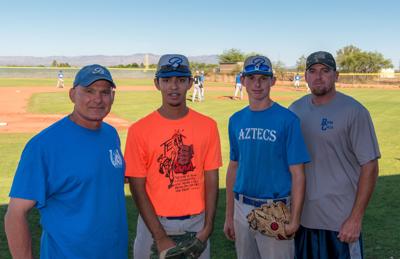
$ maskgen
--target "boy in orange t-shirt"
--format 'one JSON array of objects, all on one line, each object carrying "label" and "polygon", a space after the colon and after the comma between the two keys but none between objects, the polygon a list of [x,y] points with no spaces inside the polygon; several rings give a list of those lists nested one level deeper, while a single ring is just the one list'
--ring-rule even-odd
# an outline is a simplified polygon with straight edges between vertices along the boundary
[{"label": "boy in orange t-shirt", "polygon": [[[126,168],[126,177],[128,177],[132,194],[140,213],[138,220],[137,233],[134,245],[134,258],[150,258],[151,244],[155,243],[159,252],[175,246],[174,242],[168,235],[186,232],[197,232],[197,238],[206,243],[212,232],[218,194],[218,169],[222,164],[220,142],[216,122],[212,119],[186,107],[186,94],[192,85],[193,80],[188,61],[184,55],[163,55],[159,61],[154,82],[157,88],[162,93],[162,104],[160,108],[135,123],[129,128],[125,152]],[[210,250],[208,245],[200,258],[210,258]]]}]

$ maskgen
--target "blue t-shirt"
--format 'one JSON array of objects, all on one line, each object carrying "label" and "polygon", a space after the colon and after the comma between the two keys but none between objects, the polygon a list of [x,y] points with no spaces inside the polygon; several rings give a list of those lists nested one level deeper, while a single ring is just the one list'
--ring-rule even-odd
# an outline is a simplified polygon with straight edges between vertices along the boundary
[{"label": "blue t-shirt", "polygon": [[294,113],[274,102],[271,107],[262,111],[252,111],[248,106],[237,112],[229,119],[230,160],[238,162],[238,166],[234,188],[234,192],[259,199],[280,198],[290,195],[291,189],[291,174],[289,170],[290,165],[305,163],[310,161],[309,157],[301,132],[299,119]]},{"label": "blue t-shirt", "polygon": [[296,81],[298,81],[302,78],[298,75],[296,75],[295,78]]},{"label": "blue t-shirt", "polygon": [[241,74],[240,73],[236,75],[236,84],[241,84],[241,80],[240,80],[241,78]]},{"label": "blue t-shirt", "polygon": [[202,83],[203,84],[205,80],[205,77],[202,73],[200,76],[200,83]]},{"label": "blue t-shirt", "polygon": [[42,258],[127,258],[127,225],[124,188],[124,170],[125,166],[120,147],[119,136],[114,128],[104,122],[98,130],[91,130],[80,126],[65,117],[31,139],[26,146],[22,154],[10,193],[10,197],[34,200],[41,216],[42,233],[40,254]]}]

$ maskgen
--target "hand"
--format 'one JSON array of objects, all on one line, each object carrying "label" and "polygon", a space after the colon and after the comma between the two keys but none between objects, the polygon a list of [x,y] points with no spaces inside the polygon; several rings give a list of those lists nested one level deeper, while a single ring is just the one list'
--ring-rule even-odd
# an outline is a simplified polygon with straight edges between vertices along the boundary
[{"label": "hand", "polygon": [[345,220],[340,229],[338,236],[337,236],[341,242],[352,243],[358,240],[360,236],[362,220],[361,219],[357,219],[353,217],[350,217]]},{"label": "hand", "polygon": [[176,246],[175,242],[169,237],[167,236],[165,236],[160,239],[156,240],[155,240],[158,252],[159,253],[160,253],[165,250]]},{"label": "hand", "polygon": [[206,228],[204,228],[196,234],[196,238],[203,242],[203,243],[207,242],[208,239],[211,234],[212,231]]},{"label": "hand", "polygon": [[293,221],[288,224],[285,224],[284,226],[284,230],[287,237],[290,237],[295,234],[295,233],[298,229],[299,227],[299,223]]},{"label": "hand", "polygon": [[224,231],[225,235],[228,240],[235,241],[235,233],[234,229],[233,218],[226,218],[225,220],[224,227]]}]

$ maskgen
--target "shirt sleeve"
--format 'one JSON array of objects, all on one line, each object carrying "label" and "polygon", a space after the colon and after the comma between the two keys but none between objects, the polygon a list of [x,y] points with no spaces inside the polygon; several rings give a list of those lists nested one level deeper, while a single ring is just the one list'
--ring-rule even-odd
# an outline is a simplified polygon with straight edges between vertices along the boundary
[{"label": "shirt sleeve", "polygon": [[228,130],[229,139],[230,145],[230,160],[233,161],[238,161],[239,159],[238,144],[237,139],[235,135],[233,122],[231,117],[229,121]]},{"label": "shirt sleeve", "polygon": [[47,188],[48,168],[45,161],[43,151],[37,140],[30,140],[23,151],[20,159],[9,195],[10,197],[36,201],[36,208],[45,207],[47,198],[46,196]]},{"label": "shirt sleeve", "polygon": [[301,130],[299,118],[298,120],[297,115],[291,122],[288,126],[286,145],[287,153],[288,164],[293,165],[305,163],[310,162],[310,158],[304,140]]},{"label": "shirt sleeve", "polygon": [[381,156],[372,120],[369,113],[367,109],[362,106],[357,111],[350,126],[350,138],[351,144],[358,161],[359,165],[364,165],[370,161],[381,157]]},{"label": "shirt sleeve", "polygon": [[205,171],[213,170],[218,168],[222,166],[222,162],[221,147],[219,134],[216,122],[213,121],[211,125],[210,137],[208,146],[208,150],[206,154],[204,168]]},{"label": "shirt sleeve", "polygon": [[142,138],[140,135],[140,130],[134,125],[129,128],[126,143],[124,156],[126,165],[125,176],[128,177],[147,177],[147,164],[148,158],[145,151]]}]

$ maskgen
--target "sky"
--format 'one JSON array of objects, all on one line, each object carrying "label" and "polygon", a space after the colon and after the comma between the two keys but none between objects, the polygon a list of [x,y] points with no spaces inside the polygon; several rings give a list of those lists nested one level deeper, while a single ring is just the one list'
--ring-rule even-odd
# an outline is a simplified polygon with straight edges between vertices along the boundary
[{"label": "sky", "polygon": [[385,58],[391,59],[396,69],[400,64],[400,0],[379,1],[365,0],[334,0],[330,1],[310,0],[295,1],[283,0],[243,0],[239,1],[207,0],[202,1],[186,0],[115,0],[111,1],[99,0],[67,0],[63,1],[37,0],[0,1],[0,56],[69,56],[92,55],[128,55],[138,53],[151,53],[160,55],[168,53],[178,53],[190,56],[220,54],[227,49],[236,48],[245,53],[254,52],[268,56],[274,62],[281,61],[287,66],[293,66],[300,57],[321,50],[329,51],[335,55],[336,51],[351,44],[365,51],[376,51],[383,54]]}]

